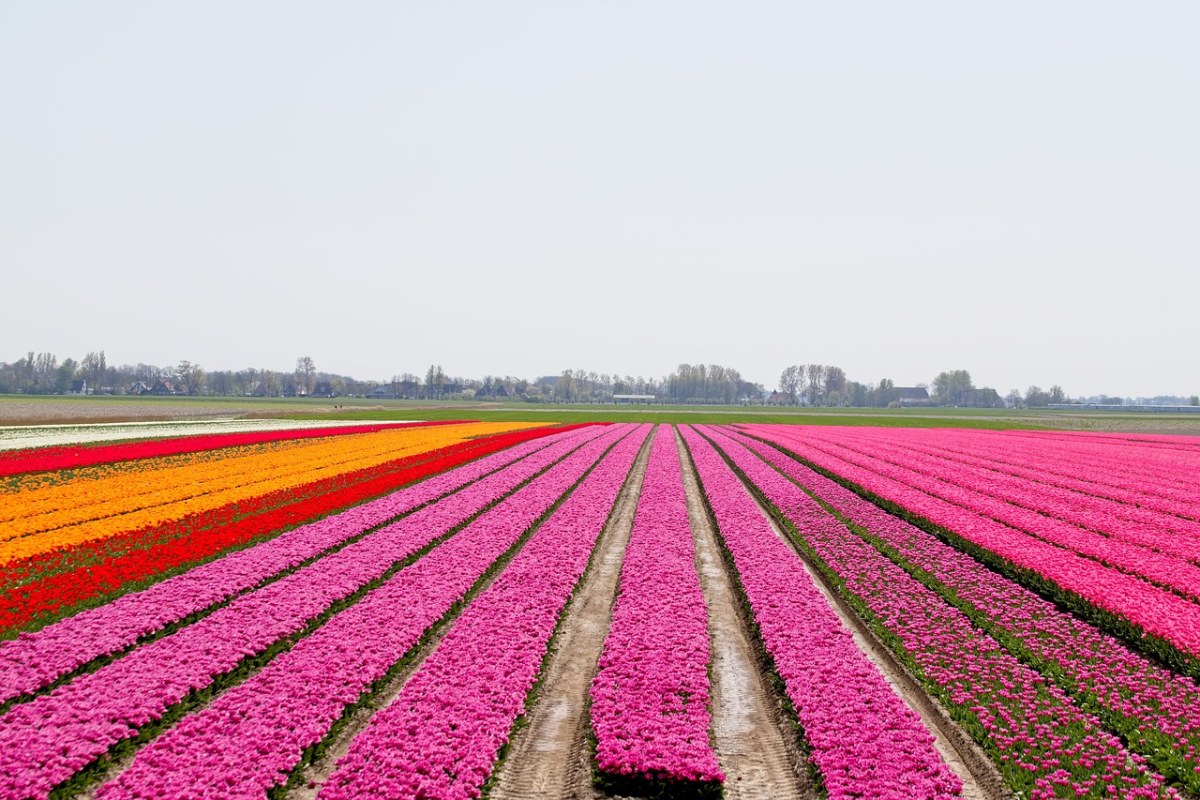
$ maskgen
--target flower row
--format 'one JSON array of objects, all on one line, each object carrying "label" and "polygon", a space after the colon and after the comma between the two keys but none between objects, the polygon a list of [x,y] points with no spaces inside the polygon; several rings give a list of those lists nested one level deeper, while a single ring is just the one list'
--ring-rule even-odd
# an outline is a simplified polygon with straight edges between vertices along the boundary
[{"label": "flower row", "polygon": [[1098,708],[1105,722],[1123,736],[1130,747],[1148,757],[1160,772],[1196,792],[1200,789],[1200,685],[1183,677],[1132,651],[1115,638],[1057,608],[1054,604],[988,569],[975,560],[791,459],[771,458],[772,462],[802,487],[861,528],[872,541],[940,595],[967,611],[975,622],[1000,636],[1007,647],[1038,663],[1038,669],[1084,702]]},{"label": "flower row", "polygon": [[72,444],[32,449],[0,451],[0,477],[35,472],[76,469],[110,463],[210,451],[220,449],[265,443],[375,432],[396,427],[421,427],[459,424],[459,421],[431,421],[412,423],[382,423],[367,425],[318,426],[310,428],[222,433],[182,436],[150,441],[91,446]]},{"label": "flower row", "polygon": [[477,798],[535,682],[559,617],[582,574],[619,491],[650,429],[645,425],[621,441],[541,527],[488,589],[475,598],[392,702],[357,736],[318,796],[332,800],[351,798],[435,797],[447,800]]},{"label": "flower row", "polygon": [[[822,568],[942,702],[946,704],[996,760],[1012,789],[1034,800],[1064,796],[1087,798],[1109,797],[1109,786],[1125,786],[1123,797],[1160,798],[1178,796],[1159,775],[1146,768],[1146,758],[1130,752],[1096,717],[1077,708],[1061,690],[1000,646],[998,642],[978,629],[960,609],[953,607],[857,535],[792,482],[740,443],[714,432],[720,446],[780,512],[799,546]],[[751,446],[766,458],[787,458],[768,445]]]},{"label": "flower row", "polygon": [[[453,496],[389,525],[304,568],[243,596],[179,631],[139,647],[114,662],[10,710],[0,721],[0,799],[30,796],[42,797],[124,739],[130,738],[190,695],[212,685],[221,676],[234,673],[247,658],[267,656],[287,637],[302,635],[336,603],[350,602],[446,532],[450,532],[515,488],[525,461],[471,485]],[[610,443],[613,433],[606,433],[580,448],[464,529],[488,532],[491,541],[504,534],[515,540],[529,523],[514,532],[514,520],[537,517],[574,482]],[[466,547],[474,559],[481,552],[459,534],[446,541],[450,554]],[[342,648],[379,645],[360,634],[357,638],[339,640]],[[410,609],[408,602],[387,606],[393,620],[399,608]],[[397,577],[389,585],[407,586],[406,577]]]},{"label": "flower row", "polygon": [[1041,513],[1007,500],[994,497],[965,484],[971,479],[957,476],[955,468],[940,462],[910,466],[891,463],[872,454],[860,453],[837,442],[813,441],[811,447],[894,481],[906,487],[951,504],[983,519],[996,522],[1070,552],[1140,577],[1192,599],[1200,599],[1200,567],[1180,559],[1141,546],[1110,538],[1066,523],[1059,519],[1057,507],[1048,507]]},{"label": "flower row", "polygon": [[[99,798],[170,798],[186,796],[263,797],[267,790],[284,783],[307,749],[321,742],[344,713],[388,673],[456,603],[462,601],[486,573],[616,441],[629,432],[629,425],[610,429],[494,507],[414,564],[402,569],[358,603],[341,612],[245,682],[229,690],[203,710],[191,716],[138,753],[129,769],[96,793]],[[435,507],[453,504],[445,499]]]},{"label": "flower row", "polygon": [[[799,558],[774,531],[747,490],[709,442],[687,428],[683,431],[721,538],[735,568],[753,621],[803,730],[811,756],[831,800],[862,797],[889,799],[960,797],[961,783],[937,754],[933,738],[916,714],[905,704],[861,650],[806,571]],[[756,479],[761,483],[772,477],[758,469]]]},{"label": "flower row", "polygon": [[1027,571],[1094,606],[1118,617],[1161,639],[1168,645],[1192,657],[1200,657],[1200,606],[1137,576],[1122,572],[915,488],[808,443],[802,439],[773,427],[747,426],[751,433],[776,442],[809,461],[842,477],[875,496],[892,503],[1014,566]]},{"label": "flower row", "polygon": [[[90,609],[12,641],[0,643],[0,703],[38,689],[97,658],[117,652],[155,632],[247,590],[389,520],[412,511],[478,480],[440,512],[432,505],[407,520],[405,526],[421,543],[449,529],[460,513],[473,513],[600,432],[599,428],[562,433],[545,440],[534,440],[489,456],[384,497],[290,531],[246,550],[241,550],[94,609]],[[354,551],[341,550],[340,559],[357,552],[368,558],[387,540],[374,537]],[[327,557],[308,570],[314,574],[327,570],[333,562]],[[400,529],[394,524],[386,533],[394,536]],[[507,468],[479,481],[482,477],[502,467]]]},{"label": "flower row", "polygon": [[1035,478],[1022,478],[1003,471],[980,466],[959,458],[952,458],[905,443],[893,443],[868,433],[841,437],[841,444],[857,452],[962,487],[968,487],[988,496],[1018,506],[1028,512],[1050,514],[1057,520],[1135,545],[1191,561],[1200,560],[1200,523],[1179,516],[1141,508],[1130,504],[1045,484]]},{"label": "flower row", "polygon": [[[394,427],[372,434],[355,434],[327,439],[288,440],[266,449],[238,449],[222,454],[226,457],[213,460],[211,452],[191,453],[190,458],[148,459],[123,463],[126,471],[116,475],[105,471],[90,471],[54,485],[31,487],[20,484],[7,494],[7,501],[0,511],[0,521],[17,521],[4,538],[13,538],[60,528],[117,513],[126,513],[168,504],[257,481],[285,478],[294,472],[295,463],[313,464],[321,456],[334,462],[361,458],[375,451],[380,442],[403,446],[417,434],[423,439],[431,434],[445,437],[448,442],[461,440],[462,425],[423,428]],[[77,508],[86,502],[88,508]]]},{"label": "flower row", "polygon": [[904,441],[929,441],[945,452],[981,458],[1039,482],[1048,483],[1088,494],[1111,498],[1127,504],[1150,508],[1172,515],[1184,514],[1194,520],[1200,518],[1193,486],[1187,483],[1187,476],[1200,466],[1194,456],[1190,463],[1177,456],[1164,463],[1147,447],[1119,447],[1123,442],[1116,436],[1105,437],[1100,448],[1090,441],[1053,436],[1048,432],[1033,433],[1012,431],[1001,434],[944,430],[926,432],[904,431]]},{"label": "flower row", "polygon": [[596,737],[596,765],[602,776],[619,782],[640,781],[704,785],[725,780],[709,740],[709,642],[706,607],[698,573],[678,448],[672,427],[660,426],[654,439],[622,568],[611,624],[591,687],[591,721]]},{"label": "flower row", "polygon": [[[391,430],[358,436],[350,435],[311,444],[297,444],[284,451],[164,470],[151,469],[109,481],[87,481],[5,497],[5,508],[16,518],[6,524],[0,545],[0,565],[39,553],[68,547],[246,501],[272,491],[295,489],[322,477],[362,469],[460,442],[472,437],[528,427],[517,423],[479,423],[470,425]],[[25,515],[26,500],[52,510]]]},{"label": "flower row", "polygon": [[83,604],[124,593],[162,577],[165,572],[204,561],[223,552],[277,534],[288,528],[391,492],[400,487],[502,449],[570,428],[538,428],[480,438],[406,457],[374,467],[321,479],[292,490],[280,490],[246,501],[152,527],[78,545],[67,550],[40,554],[0,568],[0,582],[5,600],[0,606],[0,631],[45,624]]}]

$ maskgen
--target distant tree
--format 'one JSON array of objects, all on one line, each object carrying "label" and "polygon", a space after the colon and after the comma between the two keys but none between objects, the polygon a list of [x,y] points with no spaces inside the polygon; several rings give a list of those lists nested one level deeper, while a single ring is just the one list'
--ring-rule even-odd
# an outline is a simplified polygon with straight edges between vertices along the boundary
[{"label": "distant tree", "polygon": [[1021,406],[1023,400],[1020,390],[1013,388],[1005,397],[1006,404],[1010,407],[1017,408]]},{"label": "distant tree", "polygon": [[871,397],[871,389],[866,385],[856,381],[847,381],[846,398],[848,404],[853,407],[865,407],[872,404]]},{"label": "distant tree", "polygon": [[941,405],[963,405],[968,394],[974,390],[970,374],[967,370],[954,370],[941,372],[933,379],[933,394],[935,401]]},{"label": "distant tree", "polygon": [[554,397],[557,402],[561,402],[568,403],[573,401],[576,395],[574,373],[571,369],[567,369],[562,372],[554,387]]},{"label": "distant tree", "polygon": [[1200,406],[1200,395],[1192,395],[1190,399],[1190,405],[1195,406]]},{"label": "distant tree", "polygon": [[881,407],[887,407],[893,402],[899,399],[895,388],[894,383],[890,378],[882,378],[878,384],[877,395],[875,404]]},{"label": "distant tree", "polygon": [[93,388],[98,388],[105,383],[107,368],[105,352],[101,350],[87,353],[80,364],[79,369],[82,378]]},{"label": "distant tree", "polygon": [[840,405],[844,398],[847,384],[846,374],[839,366],[825,366],[824,389],[826,403],[834,405]]},{"label": "distant tree", "polygon": [[201,365],[183,359],[174,370],[174,376],[185,388],[188,394],[199,394],[204,390],[205,373]]},{"label": "distant tree", "polygon": [[52,391],[57,378],[58,362],[57,356],[48,352],[38,353],[34,361],[34,378],[33,391],[44,393]]},{"label": "distant tree", "polygon": [[988,387],[983,387],[973,392],[970,404],[975,407],[990,408],[1000,408],[1004,407],[1004,401],[995,389]]},{"label": "distant tree", "polygon": [[70,358],[66,358],[57,369],[54,390],[57,393],[63,393],[70,390],[72,381],[76,378],[77,362]]},{"label": "distant tree", "polygon": [[817,364],[809,364],[804,367],[806,378],[806,384],[809,396],[810,404],[815,406],[819,405],[823,402],[825,390],[825,366]]},{"label": "distant tree", "polygon": [[1030,385],[1025,394],[1025,404],[1029,407],[1045,407],[1050,401],[1050,394],[1035,385]]},{"label": "distant tree", "polygon": [[311,395],[314,391],[316,380],[316,370],[314,362],[312,358],[308,356],[302,356],[297,359],[295,373],[297,385],[303,389],[305,395]]},{"label": "distant tree", "polygon": [[779,387],[779,391],[788,396],[791,405],[797,405],[799,402],[799,394],[803,380],[801,368],[797,365],[790,365],[784,369],[780,376]]},{"label": "distant tree", "polygon": [[1053,385],[1049,391],[1049,402],[1053,404],[1060,404],[1069,402],[1069,399],[1060,385]]},{"label": "distant tree", "polygon": [[215,395],[226,396],[230,394],[232,390],[234,381],[234,377],[233,373],[227,370],[208,372],[207,382],[210,393]]}]

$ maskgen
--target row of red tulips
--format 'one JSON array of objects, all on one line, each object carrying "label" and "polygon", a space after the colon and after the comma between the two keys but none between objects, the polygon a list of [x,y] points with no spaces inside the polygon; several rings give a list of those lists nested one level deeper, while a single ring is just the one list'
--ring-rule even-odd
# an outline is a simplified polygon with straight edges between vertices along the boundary
[{"label": "row of red tulips", "polygon": [[203,562],[229,550],[269,537],[289,528],[379,496],[471,460],[568,428],[542,428],[500,434],[397,460],[379,466],[322,479],[294,490],[282,490],[161,524],[15,562],[0,569],[0,586],[4,586],[4,602],[0,606],[0,634],[44,625],[67,614],[103,602]]}]

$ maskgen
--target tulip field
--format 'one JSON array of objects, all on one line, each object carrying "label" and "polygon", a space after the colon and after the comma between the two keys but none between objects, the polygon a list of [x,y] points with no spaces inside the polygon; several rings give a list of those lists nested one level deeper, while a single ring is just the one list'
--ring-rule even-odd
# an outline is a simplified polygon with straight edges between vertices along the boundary
[{"label": "tulip field", "polygon": [[1181,798],[1200,798],[1200,440],[1182,436],[756,424],[700,425],[445,421],[437,422],[255,426],[209,433],[174,424],[154,438],[116,442],[104,433],[0,450],[0,798],[182,798],[607,798]]}]

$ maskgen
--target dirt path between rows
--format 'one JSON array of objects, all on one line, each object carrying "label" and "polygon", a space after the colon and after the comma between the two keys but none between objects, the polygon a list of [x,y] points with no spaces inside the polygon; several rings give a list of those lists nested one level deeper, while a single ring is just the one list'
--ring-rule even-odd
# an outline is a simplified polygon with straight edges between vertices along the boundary
[{"label": "dirt path between rows", "polygon": [[724,797],[730,800],[789,800],[818,797],[809,777],[803,758],[783,723],[781,701],[760,668],[749,629],[740,612],[737,596],[723,561],[712,523],[705,507],[698,480],[681,437],[675,433],[683,469],[689,516],[695,541],[697,562],[709,617],[711,660],[712,731],[719,763],[726,775]]},{"label": "dirt path between rows", "polygon": [[778,526],[765,507],[758,503],[760,511],[770,524],[775,534],[788,544],[800,559],[804,569],[853,637],[854,641],[910,708],[916,711],[935,739],[935,746],[944,761],[963,783],[962,797],[968,800],[1011,800],[1012,795],[998,770],[988,756],[960,726],[952,720],[947,711],[922,689],[914,676],[902,665],[859,617],[831,588]]},{"label": "dirt path between rows", "polygon": [[591,567],[582,579],[563,618],[534,704],[527,716],[527,722],[512,738],[506,758],[496,774],[494,784],[488,796],[497,800],[590,800],[602,796],[592,785],[591,753],[588,744],[588,692],[609,629],[620,574],[654,437],[653,432],[647,439],[617,499],[615,509],[596,546]]}]

